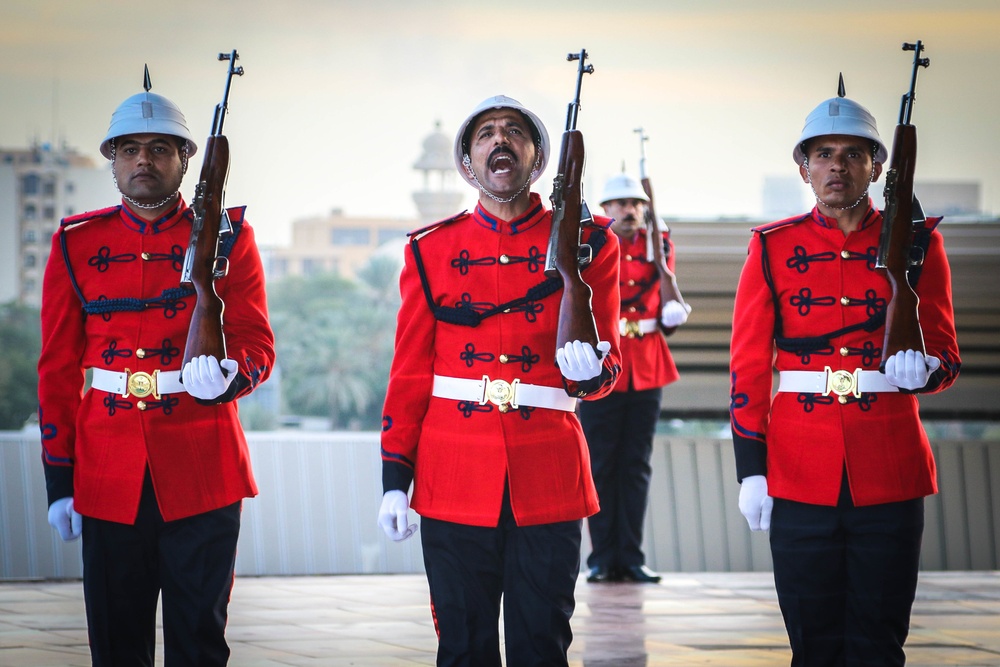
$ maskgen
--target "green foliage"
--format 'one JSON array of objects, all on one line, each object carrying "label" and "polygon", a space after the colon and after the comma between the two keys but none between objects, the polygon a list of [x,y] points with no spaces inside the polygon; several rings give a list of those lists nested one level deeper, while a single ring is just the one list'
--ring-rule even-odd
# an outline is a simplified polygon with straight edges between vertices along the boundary
[{"label": "green foliage", "polygon": [[0,430],[20,430],[31,417],[37,413],[37,391],[38,387],[37,364],[40,352],[40,315],[38,309],[12,303],[0,304]]},{"label": "green foliage", "polygon": [[282,367],[283,410],[289,414],[329,417],[337,428],[379,429],[394,342],[395,320],[399,305],[397,284],[399,263],[391,258],[376,256],[359,272],[359,281],[352,281],[329,274],[306,278],[290,277],[268,286],[269,315],[276,341],[277,361]]}]

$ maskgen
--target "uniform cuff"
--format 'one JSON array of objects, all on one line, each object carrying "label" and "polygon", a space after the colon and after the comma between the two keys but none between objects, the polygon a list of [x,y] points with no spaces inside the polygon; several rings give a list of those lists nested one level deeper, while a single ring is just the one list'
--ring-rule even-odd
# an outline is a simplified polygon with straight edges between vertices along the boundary
[{"label": "uniform cuff", "polygon": [[73,466],[58,466],[43,462],[46,486],[46,490],[48,505],[59,499],[74,496]]}]

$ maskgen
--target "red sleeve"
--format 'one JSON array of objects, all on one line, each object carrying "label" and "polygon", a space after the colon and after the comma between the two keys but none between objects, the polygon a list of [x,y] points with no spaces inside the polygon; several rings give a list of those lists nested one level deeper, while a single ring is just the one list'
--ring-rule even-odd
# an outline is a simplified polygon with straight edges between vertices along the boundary
[{"label": "red sleeve", "polygon": [[957,377],[961,366],[955,328],[952,298],[950,266],[944,248],[944,239],[936,228],[931,235],[922,271],[915,290],[919,299],[918,312],[920,324],[924,339],[926,353],[941,360],[941,368],[933,374],[928,385],[921,393],[934,393],[945,390],[953,384]]},{"label": "red sleeve", "polygon": [[383,465],[383,490],[408,490],[413,478],[413,471],[421,425],[429,404],[433,381],[433,357],[436,321],[427,303],[411,246],[406,245],[404,267],[400,278],[401,306],[398,314],[393,358],[382,419],[381,454]]},{"label": "red sleeve", "polygon": [[268,316],[264,273],[253,229],[248,223],[243,222],[238,238],[229,256],[230,272],[226,277],[216,282],[216,289],[225,306],[223,318],[227,357],[238,361],[243,380],[239,384],[239,390],[233,398],[238,398],[252,392],[255,387],[269,376],[275,361],[274,339]]},{"label": "red sleeve", "polygon": [[763,244],[761,234],[755,234],[750,241],[748,256],[741,273],[735,298],[730,358],[730,374],[731,382],[730,411],[738,478],[759,474],[766,474],[766,437],[772,392],[775,314],[771,291],[765,279]]},{"label": "red sleeve", "polygon": [[611,393],[621,371],[622,366],[618,322],[620,314],[620,293],[619,289],[620,249],[617,235],[608,230],[604,230],[607,239],[593,263],[585,268],[582,273],[583,279],[592,289],[592,310],[597,328],[599,341],[611,342],[611,348],[604,358],[602,374],[594,380],[583,382],[575,382],[564,379],[564,385],[568,394],[587,400],[595,400]]},{"label": "red sleeve", "polygon": [[41,352],[38,364],[39,418],[43,459],[50,502],[59,498],[73,495],[72,473],[75,451],[75,428],[76,416],[83,396],[84,374],[81,361],[86,341],[84,330],[85,317],[81,302],[76,293],[64,259],[61,242],[65,229],[61,228],[53,235],[50,255],[44,271],[41,313]]}]

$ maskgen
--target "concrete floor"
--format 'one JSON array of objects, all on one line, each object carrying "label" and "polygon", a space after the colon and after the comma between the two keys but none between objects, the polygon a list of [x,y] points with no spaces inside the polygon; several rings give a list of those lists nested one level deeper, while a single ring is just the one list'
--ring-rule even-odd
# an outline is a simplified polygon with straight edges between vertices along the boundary
[{"label": "concrete floor", "polygon": [[[769,573],[669,573],[659,585],[579,583],[570,665],[591,667],[688,666],[763,667],[789,665],[790,653]],[[433,665],[436,641],[428,607],[426,583],[423,575],[345,576],[237,578],[233,592],[228,637],[233,652],[230,664],[238,667],[289,666],[378,666]],[[908,666],[1000,666],[1000,572],[924,572],[921,576],[907,647]],[[0,583],[0,665],[7,667],[70,667],[90,665],[80,581]],[[158,665],[162,664],[162,648],[158,648]]]}]

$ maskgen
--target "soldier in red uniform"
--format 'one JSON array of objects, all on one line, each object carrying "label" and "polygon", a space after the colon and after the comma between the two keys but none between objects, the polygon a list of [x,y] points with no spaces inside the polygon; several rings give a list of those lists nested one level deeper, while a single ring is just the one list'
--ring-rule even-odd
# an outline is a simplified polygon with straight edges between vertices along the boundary
[{"label": "soldier in red uniform", "polygon": [[[769,530],[776,588],[793,652],[792,665],[904,665],[904,648],[916,586],[923,521],[923,497],[936,492],[935,463],[918,414],[917,394],[942,391],[953,383],[961,369],[952,309],[949,266],[936,219],[928,219],[915,234],[926,255],[921,271],[909,271],[917,293],[926,351],[906,350],[885,359],[885,372],[880,374],[886,305],[891,295],[890,282],[875,263],[883,220],[868,196],[868,186],[879,178],[887,153],[870,112],[854,101],[841,97],[823,101],[808,117],[793,154],[804,182],[811,185],[817,202],[811,213],[754,229],[736,297],[731,348],[731,421],[740,491],[739,505],[752,530]],[[779,372],[779,385],[772,401],[772,369]]]},{"label": "soldier in red uniform", "polygon": [[[661,304],[660,278],[656,266],[647,256],[646,206],[649,200],[638,181],[623,173],[613,177],[606,183],[600,202],[606,215],[613,219],[611,226],[621,245],[619,283],[621,298],[619,326],[623,366],[621,375],[612,393],[600,400],[580,403],[579,416],[589,445],[593,474],[601,506],[601,511],[587,520],[593,550],[588,557],[588,582],[627,581],[657,583],[661,577],[646,566],[642,550],[643,528],[650,482],[652,445],[662,397],[662,388],[678,379],[678,373],[664,337],[686,321],[690,310],[688,304],[673,300]],[[656,241],[663,244],[669,270],[674,271],[675,259],[669,232]]]},{"label": "soldier in red uniform", "polygon": [[422,548],[439,643],[437,665],[500,666],[499,618],[502,598],[507,665],[566,665],[576,580],[579,574],[582,519],[599,510],[586,444],[575,410],[578,399],[592,399],[609,394],[620,370],[618,343],[618,244],[603,218],[583,229],[583,239],[593,247],[593,260],[581,272],[593,291],[592,307],[600,339],[596,349],[577,340],[555,349],[562,280],[546,278],[543,272],[552,216],[529,187],[544,169],[549,156],[549,137],[539,118],[514,99],[498,95],[482,102],[461,125],[455,140],[455,160],[461,176],[480,191],[476,209],[411,234],[400,283],[402,299],[382,428],[383,498],[378,521],[392,540],[407,539],[417,528],[408,522],[408,489],[413,485],[412,508],[421,515]]},{"label": "soldier in red uniform", "polygon": [[[65,541],[83,536],[84,592],[93,665],[154,665],[157,598],[162,594],[165,665],[226,665],[230,653],[224,635],[234,568],[242,499],[257,493],[235,399],[248,394],[269,375],[274,362],[273,336],[268,323],[263,272],[252,229],[239,208],[228,210],[235,232],[221,247],[230,264],[229,274],[215,283],[225,304],[224,328],[229,359],[198,357],[180,368],[195,298],[193,290],[179,287],[183,256],[190,237],[192,214],[178,191],[189,161],[197,149],[181,112],[170,100],[147,91],[126,99],[114,113],[100,152],[112,161],[112,173],[123,200],[121,205],[64,219],[54,238],[44,277],[41,318],[42,348],[39,364],[39,416],[51,524]],[[85,392],[85,373],[92,379]]]}]

